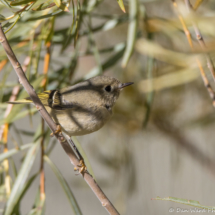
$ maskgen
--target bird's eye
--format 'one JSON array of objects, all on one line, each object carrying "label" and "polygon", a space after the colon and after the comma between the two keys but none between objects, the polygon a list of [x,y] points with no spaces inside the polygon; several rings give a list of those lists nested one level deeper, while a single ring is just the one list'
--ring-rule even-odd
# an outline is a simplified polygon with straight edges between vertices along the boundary
[{"label": "bird's eye", "polygon": [[111,92],[111,86],[109,85],[105,87],[105,91],[110,92]]}]

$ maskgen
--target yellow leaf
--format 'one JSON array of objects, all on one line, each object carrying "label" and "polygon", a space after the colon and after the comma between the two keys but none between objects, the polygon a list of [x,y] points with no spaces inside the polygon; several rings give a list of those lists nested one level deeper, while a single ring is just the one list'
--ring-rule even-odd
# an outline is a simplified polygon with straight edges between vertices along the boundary
[{"label": "yellow leaf", "polygon": [[61,3],[61,0],[54,0],[55,3],[57,7],[64,11],[69,12],[69,10],[67,6]]},{"label": "yellow leaf", "polygon": [[123,0],[117,0],[118,3],[121,9],[124,13],[126,13],[125,8],[123,2]]}]

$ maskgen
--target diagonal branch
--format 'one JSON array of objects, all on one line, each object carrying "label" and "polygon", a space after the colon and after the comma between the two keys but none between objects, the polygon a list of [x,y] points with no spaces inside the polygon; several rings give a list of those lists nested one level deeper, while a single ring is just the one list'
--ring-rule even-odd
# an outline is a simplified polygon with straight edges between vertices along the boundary
[{"label": "diagonal branch", "polygon": [[[0,24],[0,42],[2,45],[19,79],[19,81],[23,86],[31,98],[40,114],[46,122],[49,127],[52,131],[53,132],[57,130],[57,126],[48,113],[35,92],[35,91],[28,81],[22,68],[16,57],[9,44]],[[88,172],[89,171],[84,171],[82,175],[84,179],[90,187],[107,211],[112,215],[119,215],[118,211],[115,208],[103,192],[96,182]],[[58,140],[69,157],[73,165],[78,169],[81,168],[77,165],[79,165],[79,159],[78,159],[70,145],[62,134],[55,134],[55,136]]]}]

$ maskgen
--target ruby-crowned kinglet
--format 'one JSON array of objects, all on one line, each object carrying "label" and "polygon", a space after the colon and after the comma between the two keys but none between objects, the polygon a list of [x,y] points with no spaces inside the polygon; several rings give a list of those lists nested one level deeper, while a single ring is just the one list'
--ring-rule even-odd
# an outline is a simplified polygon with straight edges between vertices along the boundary
[{"label": "ruby-crowned kinglet", "polygon": [[[48,112],[56,123],[60,125],[62,129],[67,135],[72,136],[78,136],[88,134],[98,130],[108,121],[112,114],[112,109],[116,101],[119,96],[120,92],[123,88],[132,84],[132,82],[122,83],[116,79],[108,76],[97,76],[84,81],[79,83],[72,86],[66,87],[59,90],[51,90],[42,92],[38,94],[38,96]],[[10,103],[17,104],[28,103],[32,103],[31,98],[27,98]]]}]

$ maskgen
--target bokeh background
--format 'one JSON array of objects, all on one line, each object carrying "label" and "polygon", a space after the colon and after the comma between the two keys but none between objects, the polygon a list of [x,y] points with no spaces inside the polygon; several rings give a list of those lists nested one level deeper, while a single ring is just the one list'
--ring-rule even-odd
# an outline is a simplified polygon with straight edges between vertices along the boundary
[{"label": "bokeh background", "polygon": [[[123,13],[116,0],[91,0],[70,2],[60,1],[69,7],[69,12],[63,12],[51,1],[47,1],[43,6],[39,0],[36,6],[26,1],[19,3],[11,8],[0,3],[1,14],[8,17],[18,10],[21,18],[17,19],[17,15],[3,22],[4,30],[9,30],[7,37],[29,79],[40,93],[44,88],[49,89],[61,88],[93,76],[102,74],[112,76],[123,82],[133,81],[135,84],[123,90],[115,107],[112,119],[100,130],[91,134],[77,138],[83,149],[97,182],[121,214],[168,214],[171,207],[175,210],[171,214],[178,214],[177,210],[189,209],[194,207],[169,201],[151,200],[157,197],[173,197],[199,201],[201,205],[214,206],[215,190],[214,126],[215,112],[213,105],[213,98],[214,79],[211,73],[215,50],[215,2],[211,0],[203,1],[193,0],[190,7],[185,4],[189,1],[124,0],[126,13]],[[0,205],[2,213],[6,207],[26,154],[29,149],[17,150],[26,144],[41,141],[41,118],[33,106],[15,106],[5,118],[5,112],[8,106],[5,102],[9,100],[13,87],[20,86],[16,98],[27,97],[1,47],[0,52],[0,120],[1,126],[0,165]],[[76,176],[69,160],[63,149],[53,138],[49,138],[49,129],[45,127],[44,132],[45,153],[59,169],[73,193],[83,214],[108,214],[80,175]],[[70,202],[50,166],[45,161],[45,204],[34,214],[75,214],[71,207]],[[40,184],[40,177],[38,173],[23,196],[19,197],[20,203],[14,214],[32,214]],[[27,183],[29,179],[40,170],[40,149],[23,183]],[[6,163],[2,156],[15,148],[17,153],[9,157]],[[201,32],[205,45],[197,40],[196,29]],[[6,139],[4,127],[9,124],[9,130]],[[27,10],[19,11],[28,4]]]}]

